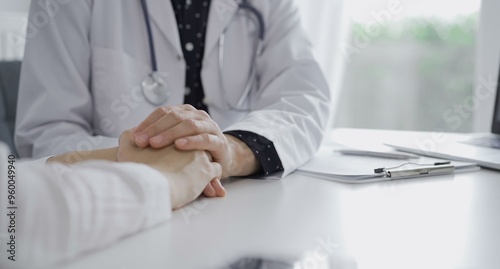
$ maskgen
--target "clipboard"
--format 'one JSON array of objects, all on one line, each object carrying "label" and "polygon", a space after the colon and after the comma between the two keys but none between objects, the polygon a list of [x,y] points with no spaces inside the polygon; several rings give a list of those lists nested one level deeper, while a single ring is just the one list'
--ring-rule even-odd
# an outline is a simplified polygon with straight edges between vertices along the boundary
[{"label": "clipboard", "polygon": [[422,157],[415,161],[410,162],[399,159],[393,159],[381,158],[370,156],[364,156],[346,155],[336,152],[330,148],[330,149],[320,151],[316,156],[303,166],[296,171],[296,173],[314,177],[343,183],[356,184],[396,180],[425,177],[449,174],[479,171],[480,167],[474,163],[451,161],[426,157]]}]

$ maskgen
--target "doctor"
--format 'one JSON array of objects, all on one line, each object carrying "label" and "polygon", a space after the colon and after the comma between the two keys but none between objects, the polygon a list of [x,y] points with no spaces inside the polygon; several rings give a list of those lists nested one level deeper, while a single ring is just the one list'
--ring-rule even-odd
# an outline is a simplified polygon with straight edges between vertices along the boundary
[{"label": "doctor", "polygon": [[223,167],[223,176],[268,175],[275,173],[285,176],[307,161],[318,148],[330,114],[330,95],[328,87],[312,52],[312,47],[302,30],[298,11],[290,0],[149,0],[135,1],[48,0],[31,2],[30,20],[37,20],[44,11],[51,18],[30,35],[26,48],[21,77],[15,140],[21,157],[39,157],[77,151],[114,147],[121,132],[132,127],[139,125],[131,139],[139,146],[160,148],[173,144],[180,150],[200,149],[209,151]]}]

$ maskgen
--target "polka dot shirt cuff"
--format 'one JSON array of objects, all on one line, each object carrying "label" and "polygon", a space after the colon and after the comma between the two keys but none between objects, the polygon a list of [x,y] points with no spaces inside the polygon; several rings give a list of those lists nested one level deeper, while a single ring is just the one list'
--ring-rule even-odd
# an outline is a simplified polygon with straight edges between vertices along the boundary
[{"label": "polka dot shirt cuff", "polygon": [[251,132],[243,131],[230,131],[225,133],[233,136],[237,138],[246,144],[250,148],[261,165],[262,170],[258,173],[253,176],[268,176],[274,173],[282,171],[283,169],[281,161],[274,146],[273,142],[261,136]]}]

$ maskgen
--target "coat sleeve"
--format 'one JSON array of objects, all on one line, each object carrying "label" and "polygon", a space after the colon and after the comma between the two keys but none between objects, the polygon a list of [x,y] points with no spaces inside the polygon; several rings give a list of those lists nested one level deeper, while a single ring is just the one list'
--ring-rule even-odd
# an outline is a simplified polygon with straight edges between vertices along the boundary
[{"label": "coat sleeve", "polygon": [[16,236],[19,248],[18,263],[24,268],[43,267],[64,259],[69,259],[84,252],[108,245],[119,239],[164,222],[170,218],[172,213],[168,180],[159,172],[145,165],[130,163],[115,163],[100,161],[92,161],[70,166],[59,164],[45,165],[41,163],[22,163],[18,168],[19,173],[17,182],[18,226]]},{"label": "coat sleeve", "polygon": [[112,147],[117,145],[117,138],[98,136],[100,126],[92,126],[93,108],[93,103],[90,91],[90,82],[91,78],[90,63],[91,50],[89,40],[92,4],[90,0],[56,1],[38,1],[32,1],[30,10],[28,30],[27,29],[25,54],[22,66],[17,111],[15,142],[20,156],[40,158],[45,156],[61,154],[69,151],[84,150]]},{"label": "coat sleeve", "polygon": [[257,60],[257,69],[259,86],[258,93],[252,104],[253,108],[251,113],[241,121],[229,127],[226,131],[242,130],[252,132],[267,138],[274,143],[284,169],[282,176],[286,176],[310,159],[317,150],[327,127],[331,112],[331,98],[328,85],[320,68],[313,55],[313,47],[302,28],[299,13],[292,0],[271,0],[267,23],[263,54]]}]

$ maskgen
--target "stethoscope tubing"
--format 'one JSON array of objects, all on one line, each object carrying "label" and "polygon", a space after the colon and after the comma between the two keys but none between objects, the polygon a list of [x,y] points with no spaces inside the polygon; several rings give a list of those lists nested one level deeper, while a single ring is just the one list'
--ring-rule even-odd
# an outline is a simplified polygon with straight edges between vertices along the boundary
[{"label": "stethoscope tubing", "polygon": [[[252,5],[246,0],[242,0],[242,2],[238,4],[238,9],[246,10],[254,15],[257,20],[259,27],[257,47],[252,60],[252,66],[250,71],[250,75],[246,84],[242,95],[235,106],[233,106],[227,102],[225,88],[223,85],[223,75],[222,75],[224,64],[225,33],[227,29],[221,34],[219,41],[219,77],[221,89],[223,92],[223,97],[226,101],[226,104],[228,108],[239,111],[248,111],[248,109],[242,110],[240,108],[249,95],[254,85],[256,74],[256,60],[261,54],[266,33],[264,20],[262,14]],[[141,4],[144,16],[148,39],[152,72],[149,76],[154,79],[158,76],[158,69],[156,53],[148,8],[146,0],[141,0]],[[150,97],[152,93],[143,92],[146,98],[152,104],[158,105],[158,102],[152,101]],[[168,96],[169,89],[166,88],[167,93],[163,93]],[[144,87],[142,91],[146,91]]]},{"label": "stethoscope tubing", "polygon": [[157,62],[156,53],[154,42],[154,38],[152,33],[150,20],[149,17],[148,10],[149,10],[147,5],[146,0],[141,0],[141,3],[145,21],[147,31],[149,47],[151,63],[151,65],[153,72],[157,72],[158,70]]}]

